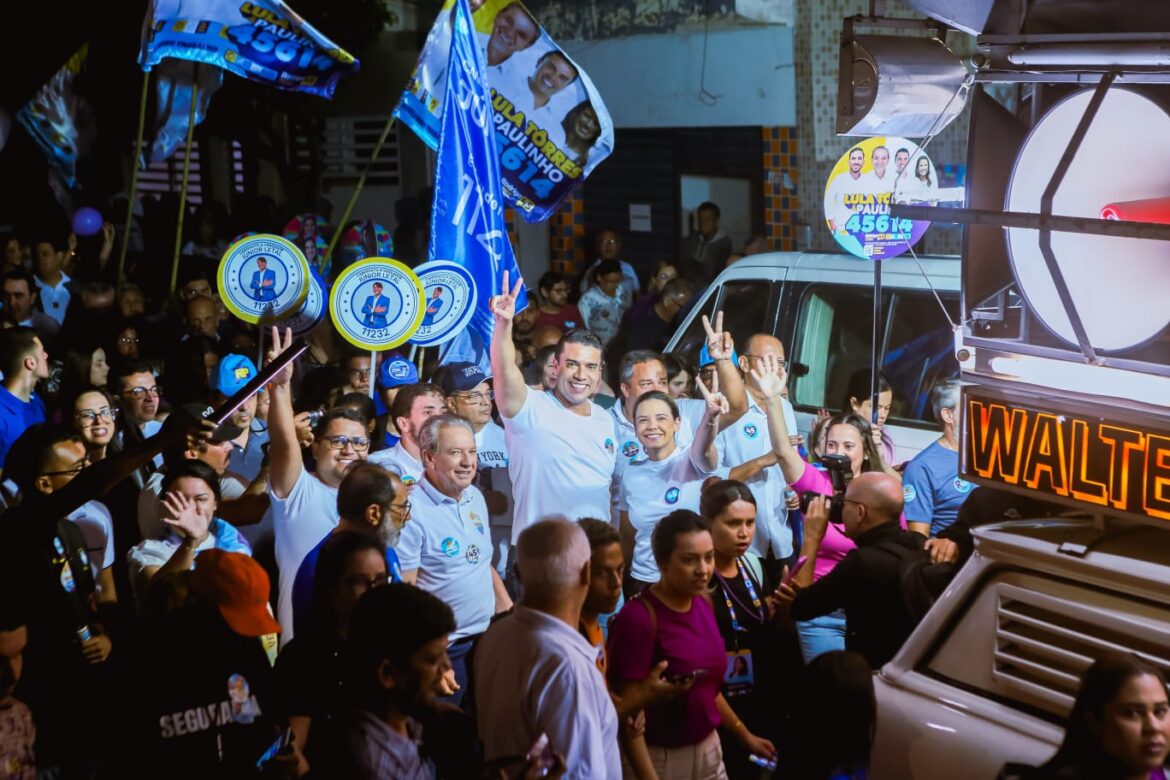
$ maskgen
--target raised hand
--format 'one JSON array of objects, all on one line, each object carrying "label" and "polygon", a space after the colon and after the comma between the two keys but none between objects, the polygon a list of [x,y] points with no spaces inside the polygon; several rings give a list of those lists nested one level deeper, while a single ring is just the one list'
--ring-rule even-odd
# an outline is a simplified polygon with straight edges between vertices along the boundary
[{"label": "raised hand", "polygon": [[194,502],[182,493],[172,491],[164,496],[162,501],[163,513],[163,522],[172,529],[187,542],[200,542],[207,536],[210,525],[210,519],[199,512]]},{"label": "raised hand", "polygon": [[[293,336],[290,328],[284,328],[283,337],[277,326],[272,326],[270,346],[266,354],[265,365],[269,363],[291,346],[293,341]],[[290,364],[272,378],[270,382],[271,386],[287,386],[291,381],[293,374],[293,364]]]},{"label": "raised hand", "polygon": [[715,315],[715,323],[713,327],[706,314],[702,318],[702,323],[707,336],[707,349],[712,360],[730,359],[734,348],[733,340],[731,334],[723,330],[723,313],[720,309]]},{"label": "raised hand", "polygon": [[729,403],[725,396],[718,389],[718,373],[711,375],[711,390],[707,389],[702,382],[696,383],[706,403],[705,414],[705,419],[709,421],[713,420],[718,421],[720,416],[729,412]]},{"label": "raised hand", "polygon": [[492,297],[489,302],[489,308],[495,316],[497,323],[510,323],[515,315],[516,302],[523,285],[523,278],[517,278],[515,285],[510,287],[510,273],[505,269],[502,280],[501,294]]},{"label": "raised hand", "polygon": [[766,398],[773,398],[781,395],[785,387],[787,378],[783,363],[773,355],[767,354],[760,357],[759,368],[753,367],[750,372],[753,384],[758,391]]}]

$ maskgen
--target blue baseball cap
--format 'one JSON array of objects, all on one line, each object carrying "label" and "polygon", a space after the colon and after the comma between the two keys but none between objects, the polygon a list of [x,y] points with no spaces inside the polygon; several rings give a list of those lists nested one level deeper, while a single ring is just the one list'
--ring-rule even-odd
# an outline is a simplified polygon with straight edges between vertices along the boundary
[{"label": "blue baseball cap", "polygon": [[475,364],[468,362],[455,362],[444,366],[440,369],[439,376],[433,381],[440,386],[445,395],[450,395],[457,392],[469,392],[490,378]]},{"label": "blue baseball cap", "polygon": [[212,389],[228,397],[234,395],[256,376],[258,372],[255,365],[248,357],[238,354],[228,354],[221,359],[211,378]]},{"label": "blue baseball cap", "polygon": [[[716,361],[710,357],[707,345],[705,342],[699,351],[699,367],[700,369],[715,363]],[[731,358],[732,362],[738,365],[738,355],[734,349],[732,351]]]},{"label": "blue baseball cap", "polygon": [[383,359],[380,366],[378,376],[378,386],[382,389],[390,389],[404,385],[419,383],[419,378],[417,370],[413,363],[399,355],[395,354]]}]

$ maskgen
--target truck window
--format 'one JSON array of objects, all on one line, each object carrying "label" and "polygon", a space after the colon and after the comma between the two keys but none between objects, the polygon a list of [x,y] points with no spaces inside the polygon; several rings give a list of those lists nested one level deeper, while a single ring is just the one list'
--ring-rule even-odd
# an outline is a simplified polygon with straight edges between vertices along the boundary
[{"label": "truck window", "polygon": [[[872,289],[861,286],[816,284],[807,287],[799,307],[791,360],[802,367],[789,378],[792,403],[806,412],[823,408],[839,412],[852,374],[870,365],[872,342]],[[892,422],[934,426],[935,422],[929,406],[929,391],[935,381],[957,374],[959,368],[953,354],[953,337],[949,324],[929,291],[887,290],[883,296],[884,327],[882,332],[881,369],[893,389]],[[957,317],[958,303],[955,293],[942,293],[943,299],[953,317]]]},{"label": "truck window", "polygon": [[683,336],[673,350],[674,354],[688,366],[697,366],[700,348],[706,343],[706,334],[702,324],[702,314],[712,318],[716,310],[716,303],[722,307],[724,314],[724,328],[732,334],[737,352],[741,351],[748,337],[759,331],[772,332],[772,324],[769,317],[772,282],[763,280],[728,281],[718,289],[711,292],[695,314]]},{"label": "truck window", "polygon": [[954,615],[947,633],[918,671],[953,685],[984,695],[1002,704],[1061,724],[1070,710],[1084,670],[1105,651],[1134,652],[1165,671],[1170,670],[1170,617],[1164,604],[1156,604],[1115,591],[1107,591],[1032,572],[1007,570],[993,576],[961,614]]}]

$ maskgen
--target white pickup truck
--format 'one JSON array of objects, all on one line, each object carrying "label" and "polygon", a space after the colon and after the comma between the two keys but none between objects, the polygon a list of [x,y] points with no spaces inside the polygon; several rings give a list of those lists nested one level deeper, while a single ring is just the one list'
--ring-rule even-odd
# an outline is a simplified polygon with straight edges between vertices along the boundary
[{"label": "white pickup truck", "polygon": [[991,780],[1006,761],[1039,764],[1050,757],[1063,736],[1063,725],[1084,670],[1104,651],[1132,651],[1170,672],[1170,534],[1161,529],[1118,521],[1052,519],[992,524],[974,529],[975,553],[896,656],[875,677],[878,723],[870,776],[875,780]]}]

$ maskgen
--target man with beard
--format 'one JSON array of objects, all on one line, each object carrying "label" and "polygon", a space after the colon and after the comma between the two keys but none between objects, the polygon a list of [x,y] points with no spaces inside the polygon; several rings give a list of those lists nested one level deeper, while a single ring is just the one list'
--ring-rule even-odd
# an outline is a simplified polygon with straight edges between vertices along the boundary
[{"label": "man with beard", "polygon": [[339,522],[305,557],[297,571],[294,581],[292,595],[294,633],[301,629],[309,612],[318,557],[329,538],[340,532],[356,531],[375,537],[385,548],[387,571],[391,580],[397,582],[403,581],[398,555],[395,549],[402,529],[410,518],[411,505],[402,481],[387,469],[370,462],[360,462],[350,467],[338,488],[337,503]]}]

